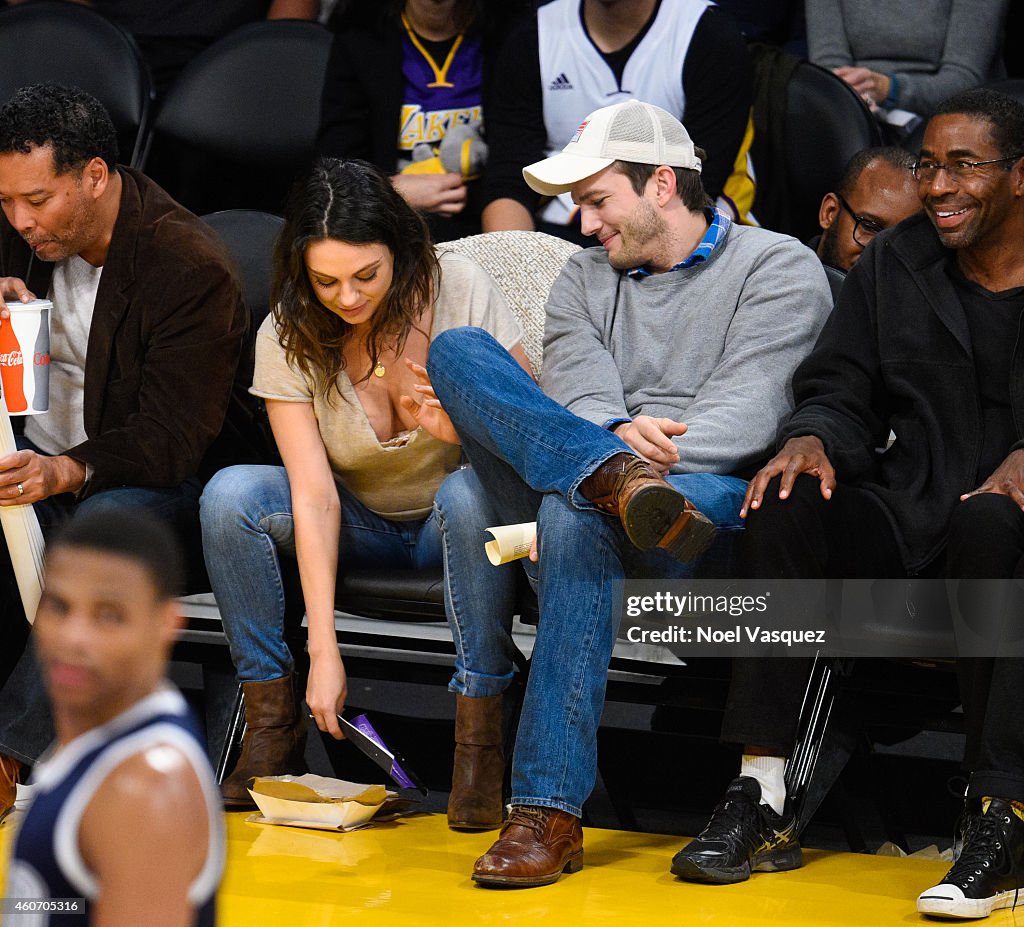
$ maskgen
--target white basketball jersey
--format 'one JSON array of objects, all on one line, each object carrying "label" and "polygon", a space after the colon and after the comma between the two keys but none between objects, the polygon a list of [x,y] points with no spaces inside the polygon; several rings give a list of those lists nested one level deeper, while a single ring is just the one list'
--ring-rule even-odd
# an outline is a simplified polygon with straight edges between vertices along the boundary
[{"label": "white basketball jersey", "polygon": [[[708,0],[662,0],[654,21],[626,63],[621,84],[583,28],[581,0],[553,0],[538,10],[538,43],[544,119],[547,136],[546,157],[557,153],[571,140],[585,116],[597,109],[630,99],[635,99],[656,105],[681,118],[685,110],[685,97],[682,82],[683,67],[694,32],[702,15],[713,3]],[[575,208],[568,193],[551,201],[541,214],[546,221],[567,225]]]}]

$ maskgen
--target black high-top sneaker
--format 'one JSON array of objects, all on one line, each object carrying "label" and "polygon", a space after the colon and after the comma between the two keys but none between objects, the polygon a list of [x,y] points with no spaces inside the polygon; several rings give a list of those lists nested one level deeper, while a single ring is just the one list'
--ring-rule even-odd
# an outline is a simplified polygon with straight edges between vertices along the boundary
[{"label": "black high-top sneaker", "polygon": [[1010,802],[999,798],[993,798],[986,812],[979,816],[971,816],[963,830],[962,845],[958,858],[941,882],[921,894],[917,901],[917,911],[923,914],[959,918],[979,918],[988,916],[995,909],[1016,906],[1021,887],[1022,861],[1024,854],[1024,821],[1017,817]]},{"label": "black high-top sneaker", "polygon": [[718,884],[736,883],[748,879],[752,871],[781,871],[799,868],[802,864],[802,855],[797,836],[795,814],[787,807],[781,816],[769,806],[760,802],[761,792],[760,784],[754,778],[742,776],[734,780],[713,812],[710,820],[698,836],[675,855],[670,871],[684,880]]},{"label": "black high-top sneaker", "polygon": [[952,860],[954,864],[959,858],[966,839],[976,826],[982,815],[981,807],[982,803],[980,798],[965,798],[962,810],[954,826],[954,834],[952,850]]}]

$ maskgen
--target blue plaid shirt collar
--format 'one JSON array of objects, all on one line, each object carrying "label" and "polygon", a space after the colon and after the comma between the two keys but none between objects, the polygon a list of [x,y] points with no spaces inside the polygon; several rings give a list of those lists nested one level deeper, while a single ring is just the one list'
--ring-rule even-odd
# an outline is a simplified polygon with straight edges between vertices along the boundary
[{"label": "blue plaid shirt collar", "polygon": [[[709,207],[705,210],[705,214],[709,221],[709,226],[701,241],[690,255],[670,268],[668,272],[690,267],[698,263],[707,261],[714,250],[725,238],[732,223],[730,218],[718,209]],[[632,279],[641,279],[653,275],[644,266],[626,270],[626,275]]]}]

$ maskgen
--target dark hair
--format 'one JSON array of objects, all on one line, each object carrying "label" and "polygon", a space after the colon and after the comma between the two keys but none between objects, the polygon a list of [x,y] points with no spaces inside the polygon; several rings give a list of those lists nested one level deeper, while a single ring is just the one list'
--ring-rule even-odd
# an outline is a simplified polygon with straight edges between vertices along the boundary
[{"label": "dark hair", "polygon": [[988,121],[993,142],[1003,157],[1024,157],[1024,105],[1013,97],[987,88],[976,88],[953,95],[941,103],[932,116],[960,114]]},{"label": "dark hair", "polygon": [[99,101],[83,91],[53,83],[45,83],[21,87],[0,109],[0,153],[29,153],[33,147],[51,146],[56,174],[61,175],[73,170],[80,171],[92,158],[101,157],[112,171],[118,160],[118,148],[116,132],[108,113]]},{"label": "dark hair", "polygon": [[434,300],[440,271],[425,221],[401,196],[382,172],[367,162],[320,158],[309,177],[295,185],[285,211],[285,224],[275,245],[272,299],[277,330],[288,364],[296,366],[313,381],[317,393],[326,396],[337,384],[338,374],[346,368],[343,347],[353,328],[321,304],[309,280],[305,261],[308,245],[319,241],[335,240],[357,245],[384,244],[393,256],[394,270],[391,286],[371,320],[366,344],[370,362],[361,379],[365,380],[376,365],[382,349],[389,346],[400,352],[410,331]]},{"label": "dark hair", "polygon": [[864,148],[853,155],[846,164],[842,176],[834,191],[845,198],[850,196],[864,170],[873,164],[880,161],[900,170],[912,171],[916,160],[915,156],[907,150],[893,146]]},{"label": "dark hair", "polygon": [[[700,171],[684,168],[672,167],[676,179],[677,193],[685,206],[692,212],[700,212],[715,205],[704,189]],[[629,179],[633,189],[638,195],[642,195],[647,183],[654,173],[658,165],[646,164],[618,160],[611,166],[617,171],[623,174]],[[702,162],[706,160],[706,154],[701,148],[695,148],[695,153]]]},{"label": "dark hair", "polygon": [[159,600],[165,601],[183,593],[185,570],[182,550],[170,527],[145,510],[137,508],[124,508],[115,510],[107,509],[77,515],[47,543],[47,557],[52,556],[58,550],[71,548],[98,551],[126,558],[141,565],[149,575]]}]

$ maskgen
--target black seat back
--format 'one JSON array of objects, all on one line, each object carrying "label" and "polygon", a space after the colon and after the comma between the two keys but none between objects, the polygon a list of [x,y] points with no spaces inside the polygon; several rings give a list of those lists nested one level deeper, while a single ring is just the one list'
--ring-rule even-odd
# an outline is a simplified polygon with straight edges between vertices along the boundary
[{"label": "black seat back", "polygon": [[[756,142],[753,150],[759,190],[755,213],[762,225],[806,240],[818,232],[817,217],[822,197],[836,186],[850,157],[861,149],[881,144],[881,134],[875,119],[857,94],[844,82],[826,69],[805,61],[792,62],[791,58],[784,72],[788,77],[783,88],[775,73],[778,69],[766,69],[760,80],[773,82],[759,91],[758,99],[768,111],[760,113],[759,122],[767,129]],[[781,133],[775,120],[782,120]]]},{"label": "black seat back", "polygon": [[846,279],[847,273],[835,267],[825,264],[824,267],[825,272],[831,291],[833,306],[837,304],[841,290]]},{"label": "black seat back", "polygon": [[285,221],[280,217],[256,210],[242,209],[233,209],[216,212],[201,218],[216,231],[227,247],[237,266],[243,287],[245,302],[250,314],[253,334],[269,313],[272,273],[272,260],[274,245]]},{"label": "black seat back", "polygon": [[243,289],[243,296],[250,319],[250,326],[239,362],[232,405],[222,437],[234,443],[234,453],[227,459],[239,463],[280,463],[262,402],[247,392],[253,378],[256,331],[270,311],[273,247],[284,221],[280,217],[253,210],[227,210],[202,217],[203,221],[212,227],[222,239],[235,263]]},{"label": "black seat back", "polygon": [[133,166],[141,164],[152,98],[149,72],[131,35],[96,12],[76,3],[46,0],[3,10],[0,14],[0,102],[8,100],[18,88],[31,84],[49,82],[78,87],[96,97],[107,108],[118,134],[121,160]]},{"label": "black seat back", "polygon": [[[189,63],[169,90],[155,120],[152,147],[172,147],[201,160],[209,184],[228,191],[216,207],[241,206],[279,210],[283,196],[295,176],[311,162],[319,121],[319,104],[331,42],[330,32],[318,24],[304,21],[276,20],[247,24],[216,42]],[[238,171],[245,171],[246,184],[231,184]],[[190,208],[215,208],[206,199],[202,207],[186,200]]]},{"label": "black seat back", "polygon": [[838,184],[847,161],[859,150],[881,144],[882,138],[877,122],[857,93],[843,81],[826,69],[805,61],[796,66],[788,86],[784,133],[789,175],[788,180],[793,202],[793,228],[785,230],[804,241],[818,231],[817,218],[821,199]]}]

